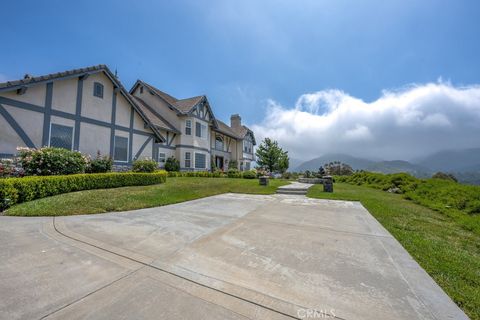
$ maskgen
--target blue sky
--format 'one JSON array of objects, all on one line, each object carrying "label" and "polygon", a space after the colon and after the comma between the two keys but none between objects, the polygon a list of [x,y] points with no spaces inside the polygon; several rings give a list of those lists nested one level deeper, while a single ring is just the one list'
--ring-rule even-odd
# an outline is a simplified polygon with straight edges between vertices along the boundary
[{"label": "blue sky", "polygon": [[367,102],[375,102],[385,90],[396,90],[412,84],[436,83],[440,78],[456,87],[480,83],[480,1],[347,1],[343,0],[313,1],[108,1],[16,1],[3,2],[0,17],[2,41],[0,76],[2,80],[22,77],[27,72],[36,75],[103,63],[118,71],[121,80],[128,87],[140,78],[179,98],[207,94],[218,118],[227,120],[230,114],[239,112],[249,125],[265,123],[272,101],[286,109],[295,108],[297,100],[305,94],[328,90],[337,90]]}]

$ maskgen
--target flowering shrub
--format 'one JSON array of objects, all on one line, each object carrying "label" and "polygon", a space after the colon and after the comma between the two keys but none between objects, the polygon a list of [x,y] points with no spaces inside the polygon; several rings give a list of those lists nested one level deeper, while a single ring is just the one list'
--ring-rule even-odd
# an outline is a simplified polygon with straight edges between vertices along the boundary
[{"label": "flowering shrub", "polygon": [[22,148],[18,148],[19,161],[25,171],[25,175],[60,175],[81,173],[85,172],[86,167],[89,162],[89,158],[76,151],[72,151],[61,148],[44,147],[39,149]]},{"label": "flowering shrub", "polygon": [[113,164],[113,160],[110,157],[106,156],[101,156],[100,152],[98,152],[96,158],[92,160],[89,161],[86,168],[86,172],[89,173],[101,173],[110,172],[112,169]]},{"label": "flowering shrub", "polygon": [[242,173],[242,177],[245,179],[255,179],[257,174],[256,170],[247,170],[249,171],[245,171]]},{"label": "flowering shrub", "polygon": [[11,159],[0,159],[0,178],[11,177],[21,177],[25,175],[23,168],[17,166],[16,161],[15,161]]},{"label": "flowering shrub", "polygon": [[133,162],[133,164],[132,171],[137,172],[144,172],[151,173],[155,171],[157,169],[158,165],[156,161],[149,159],[145,159],[143,160],[137,160]]}]

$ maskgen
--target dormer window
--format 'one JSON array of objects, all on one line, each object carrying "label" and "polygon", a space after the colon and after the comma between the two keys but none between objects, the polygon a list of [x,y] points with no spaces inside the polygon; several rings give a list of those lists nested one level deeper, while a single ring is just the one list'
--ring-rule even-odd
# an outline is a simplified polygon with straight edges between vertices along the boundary
[{"label": "dormer window", "polygon": [[94,90],[93,95],[96,97],[102,98],[103,100],[104,87],[101,83],[97,82],[94,82]]}]

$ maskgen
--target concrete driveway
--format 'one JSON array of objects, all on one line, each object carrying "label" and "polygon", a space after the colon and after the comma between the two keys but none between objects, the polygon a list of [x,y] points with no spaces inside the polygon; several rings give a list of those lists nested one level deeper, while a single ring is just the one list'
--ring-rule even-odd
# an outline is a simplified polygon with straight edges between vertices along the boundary
[{"label": "concrete driveway", "polygon": [[359,203],[310,199],[300,196],[276,195],[272,196],[226,194],[174,205],[128,212],[83,216],[48,218],[0,217],[0,319],[7,319],[305,319],[468,319],[464,314],[395,240]]}]

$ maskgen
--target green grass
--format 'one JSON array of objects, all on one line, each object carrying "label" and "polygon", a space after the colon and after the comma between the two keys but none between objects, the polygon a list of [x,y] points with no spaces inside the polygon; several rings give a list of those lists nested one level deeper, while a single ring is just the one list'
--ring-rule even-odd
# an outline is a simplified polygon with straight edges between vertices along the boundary
[{"label": "green grass", "polygon": [[187,177],[189,178],[168,178],[166,183],[157,185],[129,187],[83,191],[64,194],[40,199],[16,205],[5,211],[5,215],[18,216],[53,216],[87,214],[101,213],[115,211],[122,211],[166,205],[229,192],[238,193],[263,194],[274,194],[277,188],[288,183],[280,180],[271,180],[269,186],[260,186],[257,179],[209,178]]},{"label": "green grass", "polygon": [[445,214],[425,207],[405,199],[400,195],[390,193],[364,186],[356,186],[344,183],[335,183],[334,188],[334,193],[324,193],[320,184],[309,189],[308,197],[317,198],[360,201],[367,209],[403,246],[413,257],[435,280],[465,313],[472,319],[480,320],[480,234],[467,230],[456,219]]}]

